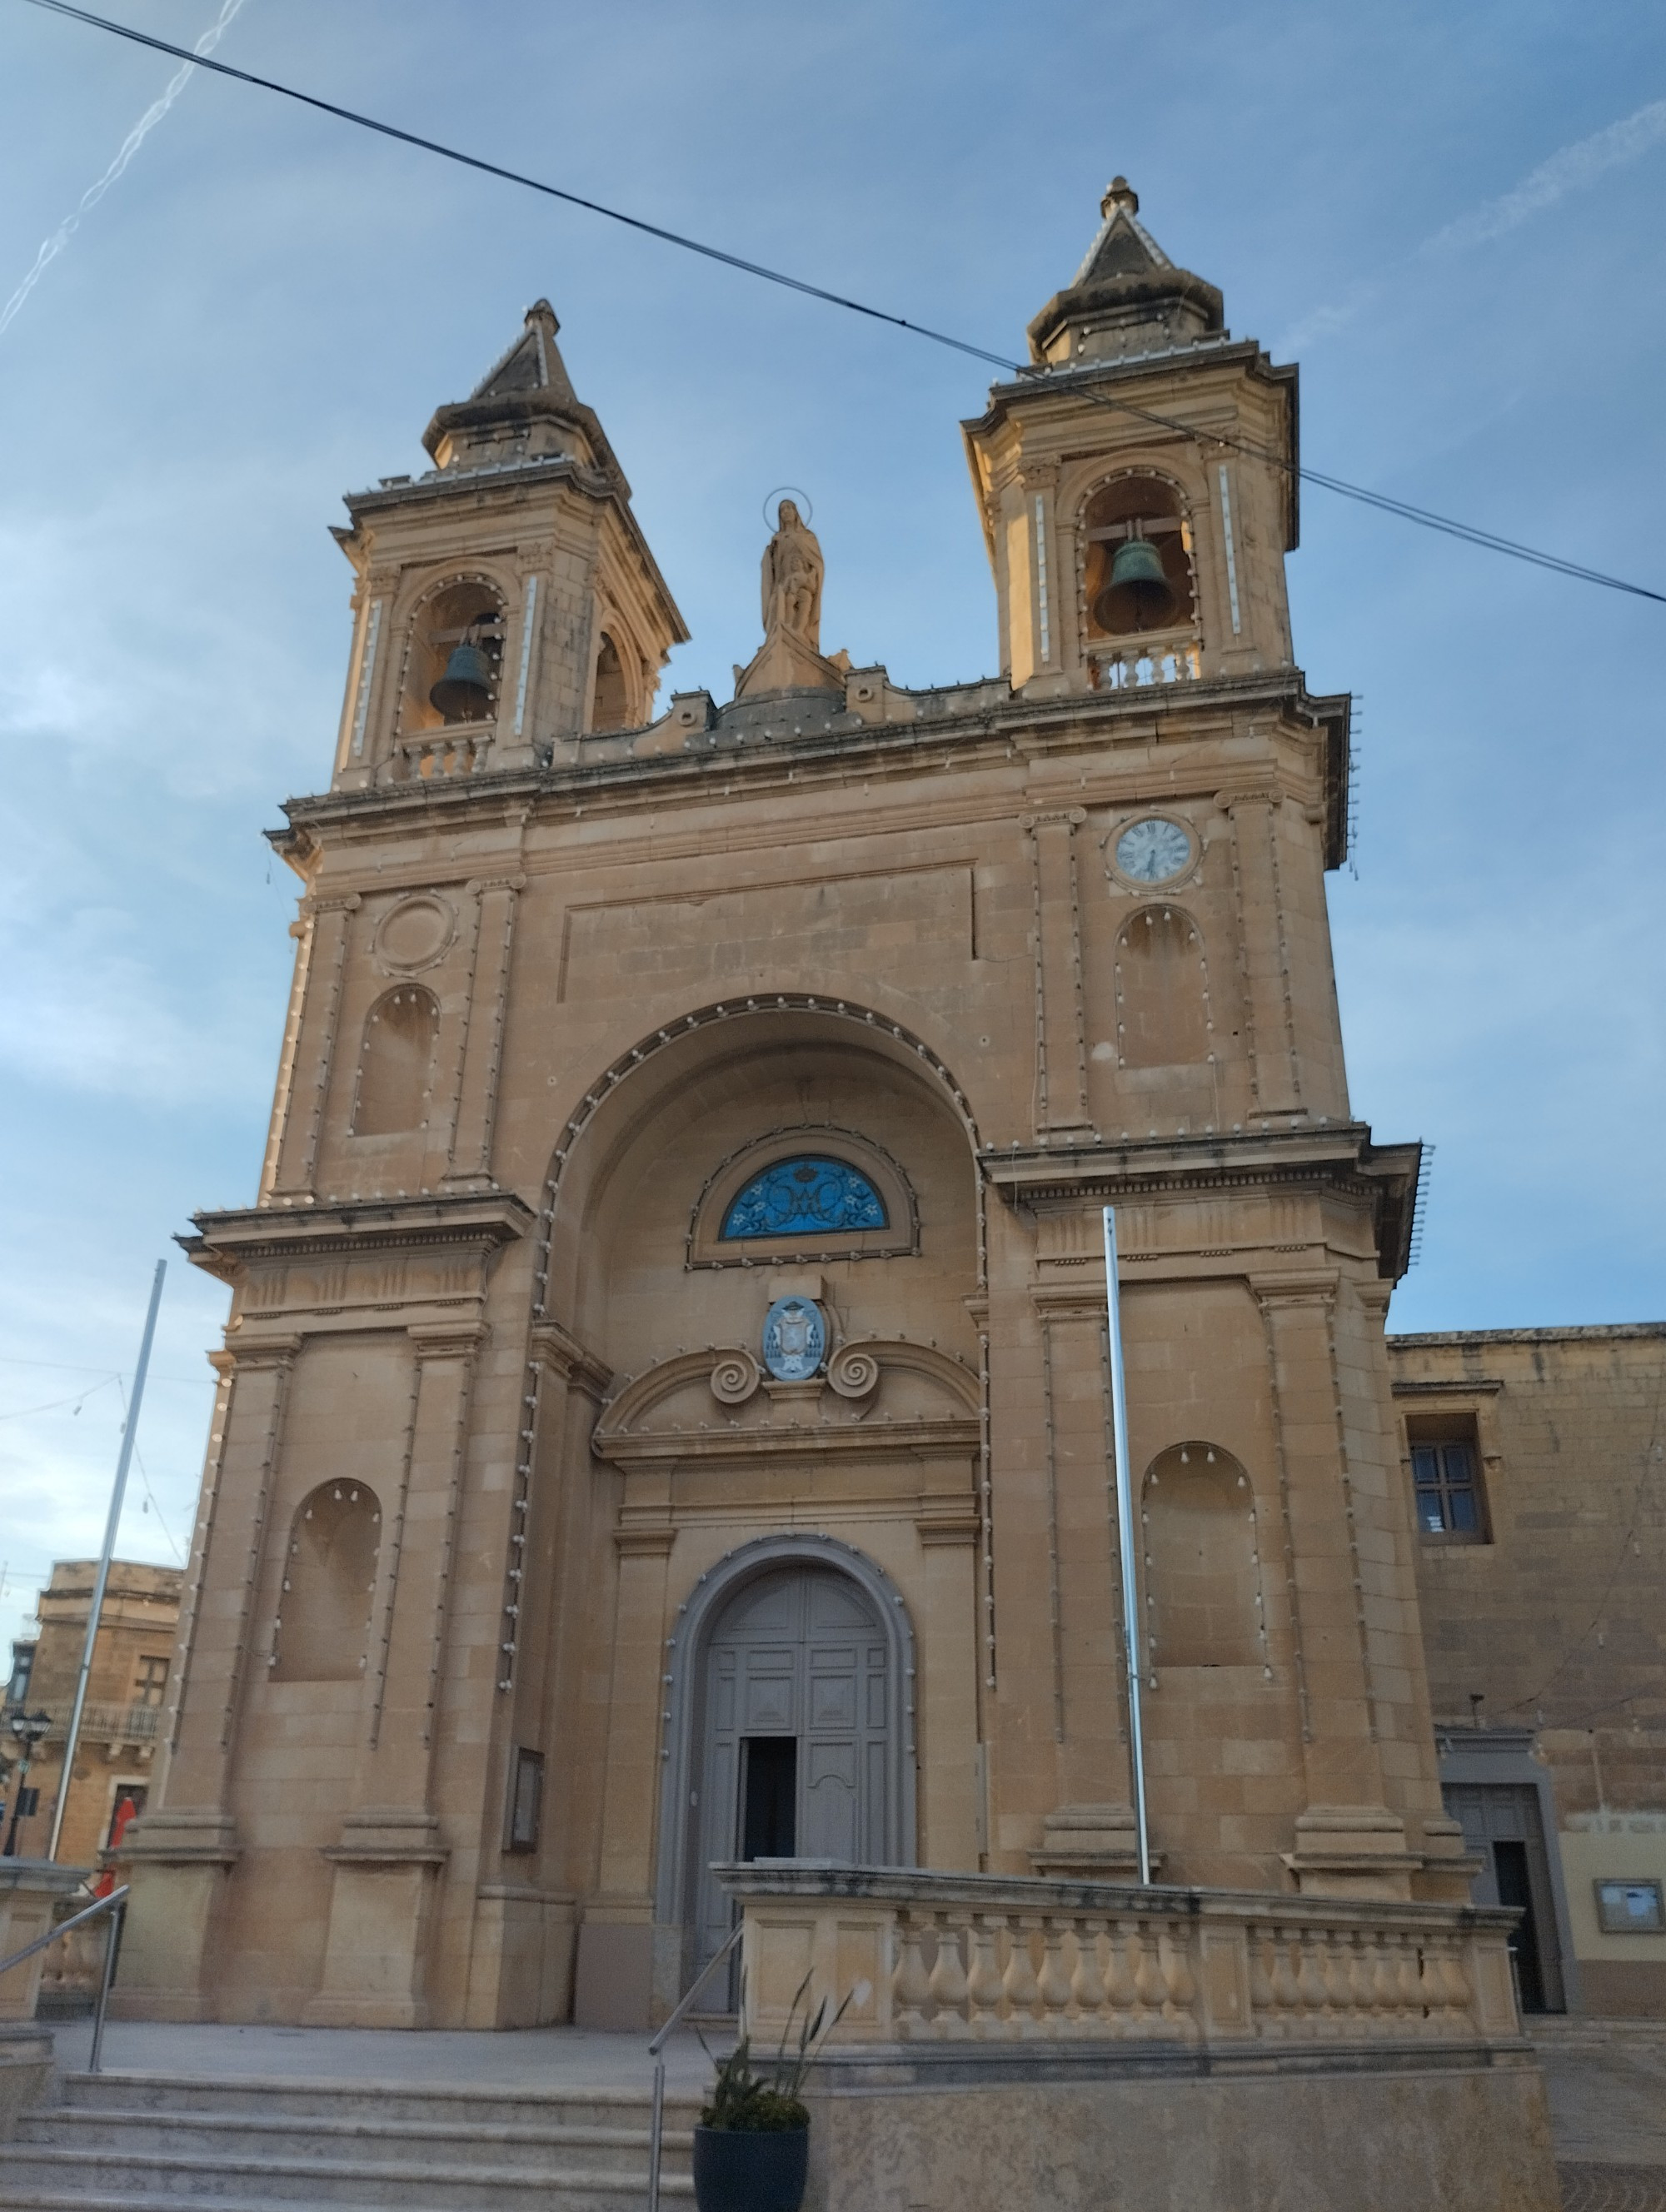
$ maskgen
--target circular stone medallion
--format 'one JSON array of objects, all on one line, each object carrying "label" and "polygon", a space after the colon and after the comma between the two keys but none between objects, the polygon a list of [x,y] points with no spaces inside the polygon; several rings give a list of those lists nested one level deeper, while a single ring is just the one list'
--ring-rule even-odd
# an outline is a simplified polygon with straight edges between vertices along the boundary
[{"label": "circular stone medallion", "polygon": [[818,1305],[800,1296],[789,1296],[776,1300],[769,1306],[764,1322],[762,1341],[763,1362],[770,1376],[779,1381],[803,1381],[813,1376],[821,1367],[827,1348],[827,1325]]},{"label": "circular stone medallion", "polygon": [[385,967],[396,972],[416,973],[435,963],[448,949],[455,932],[456,916],[448,903],[429,893],[406,898],[383,916],[374,938],[374,954]]}]

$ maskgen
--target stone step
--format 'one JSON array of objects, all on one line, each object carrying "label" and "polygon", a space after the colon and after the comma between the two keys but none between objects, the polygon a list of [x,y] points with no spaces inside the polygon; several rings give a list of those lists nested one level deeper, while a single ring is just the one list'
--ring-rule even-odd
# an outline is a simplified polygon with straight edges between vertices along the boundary
[{"label": "stone step", "polygon": [[[62,2110],[257,2114],[260,2118],[354,2119],[437,2124],[466,2130],[508,2124],[639,2128],[645,2139],[652,2112],[649,2088],[583,2086],[451,2087],[392,2081],[190,2075],[131,2071],[106,2071],[101,2074],[70,2073],[62,2076]],[[696,2094],[667,2092],[665,2102],[666,2125],[685,2130],[695,2124],[702,2100]]]},{"label": "stone step", "polygon": [[[37,2110],[20,2119],[15,2143],[76,2150],[174,2152],[245,2160],[288,2157],[407,2161],[421,2146],[457,2164],[465,2156],[486,2169],[554,2163],[579,2165],[599,2173],[645,2174],[650,2140],[646,2112],[640,2125],[571,2124],[507,2118],[469,2124],[447,2120],[269,2113],[265,2109],[203,2111],[167,2105],[131,2108],[82,2104]],[[678,2124],[678,2112],[663,2131],[664,2171],[686,2172],[692,2147],[692,2126]]]},{"label": "stone step", "polygon": [[[160,2207],[185,2203],[195,2212],[216,2212],[220,2205],[331,2207],[331,2212],[383,2212],[398,2206],[408,2212],[637,2212],[646,2198],[646,2164],[635,2174],[603,2173],[556,2163],[484,2171],[475,2162],[454,2164],[437,2157],[419,2163],[300,2157],[245,2159],[167,2152],[152,2154],[12,2144],[0,2168],[0,2208],[13,2212],[53,2203],[159,2212]],[[663,2193],[672,2201],[692,2197],[692,2181],[675,2172],[662,2179]]]}]

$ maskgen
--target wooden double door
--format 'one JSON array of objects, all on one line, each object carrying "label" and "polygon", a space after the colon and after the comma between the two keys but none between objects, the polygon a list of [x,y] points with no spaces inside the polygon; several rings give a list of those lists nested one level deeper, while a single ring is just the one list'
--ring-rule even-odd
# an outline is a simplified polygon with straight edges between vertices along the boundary
[{"label": "wooden double door", "polygon": [[715,1622],[703,1659],[697,1792],[692,1824],[696,1972],[715,1954],[733,1926],[733,1904],[709,1871],[712,1863],[734,1860],[804,1859],[883,1865],[897,1856],[891,1786],[895,1696],[888,1640],[873,1601],[859,1583],[830,1568],[795,1566],[766,1573],[737,1592]]}]

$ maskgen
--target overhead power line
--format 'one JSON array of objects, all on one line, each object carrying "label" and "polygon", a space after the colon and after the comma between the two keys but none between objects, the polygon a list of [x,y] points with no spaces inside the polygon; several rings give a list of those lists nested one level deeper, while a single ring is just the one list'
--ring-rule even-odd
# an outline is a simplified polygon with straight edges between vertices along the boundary
[{"label": "overhead power line", "polygon": [[[902,331],[996,368],[1020,380],[1047,373],[1000,353],[437,141],[69,3],[70,0],[29,0],[31,4],[254,88],[264,89],[401,143],[595,215],[743,273]],[[1083,398],[1204,444],[1238,451],[1308,483],[1481,548],[1585,582],[1666,605],[1666,592],[1614,576],[1318,471],[1292,464],[1281,454],[1251,441],[1209,432],[1104,392],[1083,392]]]}]

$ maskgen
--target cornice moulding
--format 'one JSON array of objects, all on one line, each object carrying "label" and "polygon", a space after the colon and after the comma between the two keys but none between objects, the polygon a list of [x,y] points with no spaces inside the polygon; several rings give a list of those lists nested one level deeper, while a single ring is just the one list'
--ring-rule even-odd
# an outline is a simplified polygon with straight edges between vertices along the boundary
[{"label": "cornice moulding", "polygon": [[319,1258],[341,1259],[357,1254],[398,1249],[471,1246],[489,1254],[528,1233],[537,1219],[533,1209],[513,1192],[429,1195],[403,1200],[335,1202],[301,1207],[263,1207],[195,1214],[198,1234],[174,1239],[194,1263],[225,1279],[250,1265]]}]

